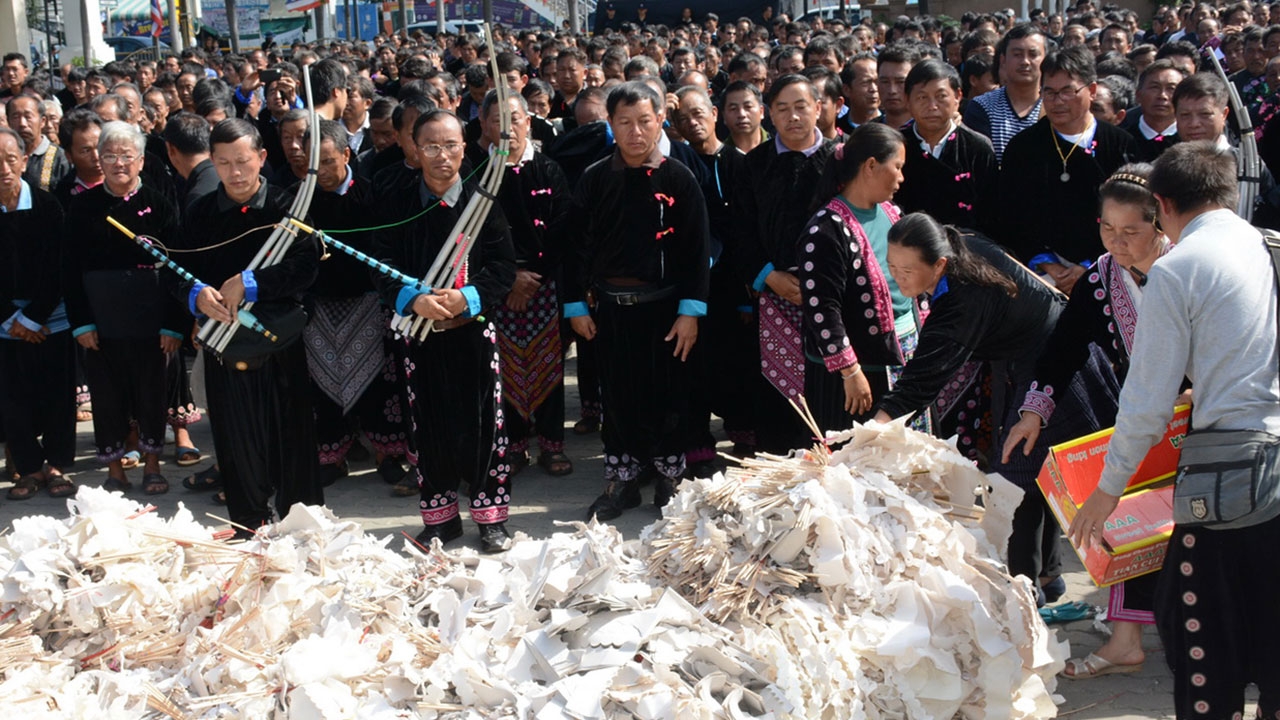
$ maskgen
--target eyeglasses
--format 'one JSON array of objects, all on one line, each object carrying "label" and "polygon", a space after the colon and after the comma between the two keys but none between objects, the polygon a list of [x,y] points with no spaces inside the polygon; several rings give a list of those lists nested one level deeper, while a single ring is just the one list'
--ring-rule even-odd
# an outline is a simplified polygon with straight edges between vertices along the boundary
[{"label": "eyeglasses", "polygon": [[418,146],[418,149],[427,157],[431,158],[438,157],[444,153],[453,155],[461,151],[464,146],[462,143],[448,143],[444,144],[431,144]]},{"label": "eyeglasses", "polygon": [[1064,88],[1060,90],[1055,90],[1047,88],[1042,88],[1042,96],[1045,102],[1052,102],[1056,99],[1060,99],[1064,101],[1069,101],[1075,98],[1080,92],[1089,86],[1081,86],[1074,88]]},{"label": "eyeglasses", "polygon": [[107,154],[100,155],[100,160],[103,165],[113,165],[119,163],[132,164],[139,156],[126,154],[125,155]]}]

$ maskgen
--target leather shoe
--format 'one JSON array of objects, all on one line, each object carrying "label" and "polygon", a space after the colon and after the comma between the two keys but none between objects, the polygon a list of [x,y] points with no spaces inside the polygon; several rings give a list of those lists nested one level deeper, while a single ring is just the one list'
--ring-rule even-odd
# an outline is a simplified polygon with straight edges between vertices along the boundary
[{"label": "leather shoe", "polygon": [[418,543],[424,547],[430,548],[432,539],[438,538],[443,545],[459,538],[463,535],[463,525],[460,517],[455,517],[444,523],[433,525],[427,525],[415,538]]},{"label": "leather shoe", "polygon": [[677,481],[671,478],[663,477],[659,477],[656,482],[654,492],[654,506],[661,509],[666,506],[677,491]]},{"label": "leather shoe", "polygon": [[481,549],[482,553],[491,554],[506,551],[511,547],[512,539],[503,522],[488,524],[478,524],[480,537]]},{"label": "leather shoe", "polygon": [[594,501],[588,510],[588,521],[593,517],[598,521],[604,522],[615,519],[621,515],[624,510],[637,507],[642,503],[638,485],[634,482],[610,481],[606,487],[605,492]]}]

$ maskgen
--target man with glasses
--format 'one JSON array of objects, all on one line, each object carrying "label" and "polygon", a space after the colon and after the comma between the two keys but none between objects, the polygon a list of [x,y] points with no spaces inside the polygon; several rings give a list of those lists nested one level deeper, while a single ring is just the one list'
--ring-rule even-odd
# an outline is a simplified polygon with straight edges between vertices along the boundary
[{"label": "man with glasses", "polygon": [[1103,252],[1098,226],[1098,187],[1120,166],[1133,160],[1135,152],[1132,136],[1116,127],[1095,121],[1090,110],[1097,88],[1094,58],[1086,47],[1076,46],[1047,56],[1042,66],[1045,117],[1010,140],[1004,155],[999,184],[1002,223],[998,239],[1037,272],[1041,272],[1062,291],[1068,294],[1091,260]]},{"label": "man with glasses", "polygon": [[[469,252],[456,263],[458,273],[450,284],[424,292],[384,277],[377,282],[384,301],[405,317],[416,315],[433,322],[434,331],[423,341],[409,340],[405,368],[417,461],[412,471],[420,488],[420,511],[425,527],[416,539],[425,546],[435,538],[446,544],[464,534],[457,492],[464,482],[469,485],[469,515],[479,526],[482,551],[499,553],[511,545],[505,525],[508,515],[512,461],[503,420],[496,330],[486,313],[507,300],[517,270],[509,226],[500,206],[494,205]],[[385,197],[382,222],[392,224],[375,235],[375,256],[411,277],[424,278],[443,246],[452,241],[451,230],[478,188],[477,182],[460,178],[465,146],[463,122],[451,112],[436,109],[425,112],[415,120],[412,131],[421,178],[405,191]]]}]

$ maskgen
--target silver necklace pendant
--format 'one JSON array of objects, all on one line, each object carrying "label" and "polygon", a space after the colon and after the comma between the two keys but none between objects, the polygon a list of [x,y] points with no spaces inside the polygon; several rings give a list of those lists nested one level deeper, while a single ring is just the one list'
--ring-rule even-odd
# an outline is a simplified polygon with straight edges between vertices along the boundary
[{"label": "silver necklace pendant", "polygon": [[1064,170],[1059,177],[1061,182],[1065,183],[1070,181],[1070,174],[1064,168]]}]

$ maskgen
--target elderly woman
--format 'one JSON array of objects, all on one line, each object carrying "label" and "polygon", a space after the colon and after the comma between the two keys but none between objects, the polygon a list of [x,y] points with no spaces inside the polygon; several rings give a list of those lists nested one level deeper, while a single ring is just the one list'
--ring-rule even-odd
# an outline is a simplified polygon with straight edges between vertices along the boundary
[{"label": "elderly woman", "polygon": [[69,320],[77,342],[85,349],[84,368],[94,400],[94,433],[98,459],[108,464],[107,489],[124,490],[131,488],[122,463],[132,421],[138,425],[138,448],[145,457],[143,488],[148,495],[166,492],[169,486],[159,471],[159,454],[163,448],[167,404],[165,380],[166,355],[177,351],[188,323],[182,306],[160,286],[154,259],[106,220],[111,217],[133,232],[167,244],[177,234],[178,215],[161,193],[141,181],[146,139],[135,127],[122,122],[107,122],[102,128],[97,147],[105,182],[72,197],[68,213],[66,294]]}]

